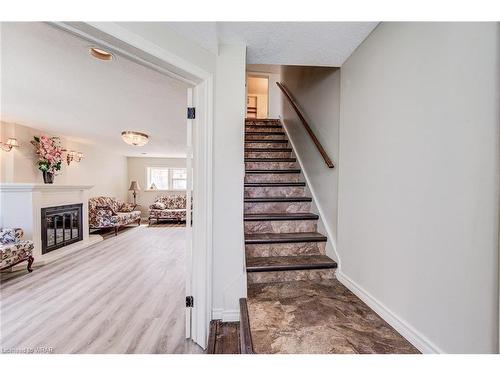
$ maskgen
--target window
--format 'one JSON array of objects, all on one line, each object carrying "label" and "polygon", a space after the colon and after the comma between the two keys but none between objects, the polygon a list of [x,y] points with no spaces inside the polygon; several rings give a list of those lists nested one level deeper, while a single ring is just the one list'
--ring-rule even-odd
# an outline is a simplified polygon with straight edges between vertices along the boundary
[{"label": "window", "polygon": [[186,190],[187,186],[187,173],[185,168],[177,168],[155,167],[147,167],[147,190]]},{"label": "window", "polygon": [[171,169],[171,178],[172,182],[171,187],[172,190],[186,190],[187,186],[187,173],[185,168],[181,169]]}]

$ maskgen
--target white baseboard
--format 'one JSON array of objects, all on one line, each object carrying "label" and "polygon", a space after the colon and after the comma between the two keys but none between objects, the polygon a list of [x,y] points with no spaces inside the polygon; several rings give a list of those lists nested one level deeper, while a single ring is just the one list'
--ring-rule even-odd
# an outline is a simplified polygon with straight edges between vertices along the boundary
[{"label": "white baseboard", "polygon": [[212,319],[215,320],[221,319],[224,322],[233,322],[240,321],[240,314],[239,310],[229,310],[217,309],[213,309],[212,312]]},{"label": "white baseboard", "polygon": [[338,270],[336,274],[338,280],[343,284],[380,316],[383,319],[420,351],[425,354],[429,354],[446,353],[443,350],[433,343],[426,337],[404,320],[400,318],[369,293],[357,284],[340,270]]}]

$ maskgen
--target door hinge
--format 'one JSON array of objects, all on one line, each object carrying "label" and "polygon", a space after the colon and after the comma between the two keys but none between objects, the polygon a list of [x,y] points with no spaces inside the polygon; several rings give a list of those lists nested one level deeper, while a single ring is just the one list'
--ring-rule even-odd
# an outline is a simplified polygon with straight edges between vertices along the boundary
[{"label": "door hinge", "polygon": [[188,107],[187,110],[187,118],[190,119],[195,119],[195,107]]},{"label": "door hinge", "polygon": [[186,296],[186,307],[194,307],[194,300],[193,296]]}]

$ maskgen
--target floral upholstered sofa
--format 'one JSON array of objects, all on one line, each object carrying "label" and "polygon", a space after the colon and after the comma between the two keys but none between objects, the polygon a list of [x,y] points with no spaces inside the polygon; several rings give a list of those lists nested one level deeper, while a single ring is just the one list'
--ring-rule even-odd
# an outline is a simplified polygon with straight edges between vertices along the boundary
[{"label": "floral upholstered sofa", "polygon": [[33,241],[27,240],[21,240],[24,231],[20,228],[0,228],[0,247],[1,259],[0,270],[4,270],[24,261],[28,262],[27,268],[29,272],[33,272],[31,267],[34,260],[32,254],[34,246]]},{"label": "floral upholstered sofa", "polygon": [[113,228],[115,229],[115,235],[117,235],[119,228],[134,223],[140,226],[141,216],[141,212],[138,210],[134,210],[135,206],[134,204],[121,202],[111,197],[100,196],[100,197],[89,198],[89,225],[90,229]]},{"label": "floral upholstered sofa", "polygon": [[186,195],[175,194],[177,195],[166,195],[158,196],[155,201],[150,207],[149,212],[149,224],[151,224],[155,219],[157,224],[160,220],[179,221],[186,221]]}]

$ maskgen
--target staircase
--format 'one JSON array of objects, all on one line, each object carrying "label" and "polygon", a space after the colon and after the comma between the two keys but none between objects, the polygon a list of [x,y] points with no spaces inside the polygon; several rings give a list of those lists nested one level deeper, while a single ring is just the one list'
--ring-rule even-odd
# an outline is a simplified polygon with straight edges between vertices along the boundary
[{"label": "staircase", "polygon": [[[280,304],[274,296],[267,301],[270,290],[284,286],[294,289],[296,282],[313,282],[334,279],[337,263],[325,254],[326,236],[318,232],[317,225],[320,216],[311,212],[312,197],[307,196],[306,184],[301,177],[301,170],[290,146],[280,120],[246,120],[245,127],[244,225],[247,279],[250,310],[245,300],[240,301],[241,321],[240,347],[244,353],[253,353],[254,347],[252,340],[269,341],[269,331],[265,321],[277,320],[268,304]],[[275,338],[281,334],[279,329],[273,330]],[[255,347],[260,348],[267,346],[257,341]]]},{"label": "staircase", "polygon": [[[388,324],[335,278],[337,263],[326,255],[325,246],[328,238],[318,232],[318,215],[311,212],[312,199],[308,196],[306,183],[302,179],[301,171],[279,120],[252,120],[245,122],[245,156],[244,223],[248,299],[242,298],[240,304],[239,348],[241,353],[419,353],[416,349]],[[318,152],[326,154],[325,162],[329,169],[333,164],[318,141]]]},{"label": "staircase", "polygon": [[245,155],[244,222],[247,276],[249,285],[264,283],[282,282],[306,280],[321,280],[334,278],[337,263],[324,254],[327,237],[317,232],[318,215],[310,212],[312,199],[306,195],[306,185],[301,178],[301,170],[292,153],[287,137],[279,120],[252,120],[245,122]]}]

